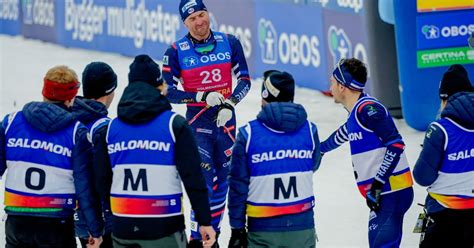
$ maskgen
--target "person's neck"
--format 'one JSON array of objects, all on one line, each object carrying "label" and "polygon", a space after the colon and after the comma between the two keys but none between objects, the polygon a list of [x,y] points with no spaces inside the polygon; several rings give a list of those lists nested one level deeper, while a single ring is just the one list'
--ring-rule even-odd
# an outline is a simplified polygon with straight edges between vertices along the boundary
[{"label": "person's neck", "polygon": [[97,99],[92,99],[94,100],[101,103],[108,108],[107,103],[107,96],[102,96],[104,97],[101,97]]},{"label": "person's neck", "polygon": [[348,112],[351,112],[355,105],[359,99],[362,93],[363,92],[357,92],[353,91],[348,94],[347,95],[343,104],[345,108]]},{"label": "person's neck", "polygon": [[192,42],[197,44],[204,43],[208,41],[211,35],[211,31],[209,30],[208,34],[204,36],[200,37],[197,37],[195,36],[190,33],[189,34],[190,39],[191,37]]}]

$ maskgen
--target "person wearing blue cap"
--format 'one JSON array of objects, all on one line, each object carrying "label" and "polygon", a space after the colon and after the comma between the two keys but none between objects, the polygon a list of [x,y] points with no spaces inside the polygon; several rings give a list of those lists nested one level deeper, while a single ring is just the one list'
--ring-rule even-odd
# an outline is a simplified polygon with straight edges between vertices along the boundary
[{"label": "person wearing blue cap", "polygon": [[295,83],[290,73],[273,70],[264,72],[264,80],[261,93],[262,99],[262,108],[256,118],[240,128],[238,134],[232,155],[231,170],[229,178],[229,218],[232,231],[231,239],[229,243],[229,248],[264,247],[284,247],[291,248],[316,247],[316,238],[314,220],[314,212],[315,200],[313,190],[313,173],[318,169],[321,157],[319,137],[316,125],[308,120],[306,111],[302,105],[294,103]]},{"label": "person wearing blue cap", "polygon": [[[211,204],[212,222],[213,227],[219,232],[219,228],[224,212],[228,187],[227,179],[236,123],[234,107],[247,95],[251,85],[247,64],[241,43],[235,36],[211,30],[209,15],[206,7],[202,0],[181,0],[179,6],[179,12],[184,23],[189,32],[186,36],[175,42],[166,50],[163,59],[163,77],[170,84],[169,91],[167,96],[171,103],[180,104],[187,104],[186,118],[191,125],[198,143],[202,161],[201,166],[207,182]],[[198,231],[198,224],[194,219],[194,214],[191,214],[191,237],[190,246],[200,247],[201,237]],[[236,87],[233,89],[232,74],[237,78]],[[177,88],[182,82],[183,90]]]},{"label": "person wearing blue cap", "polygon": [[385,107],[376,99],[363,92],[364,87],[367,80],[367,68],[360,60],[353,58],[339,61],[334,70],[330,79],[331,83],[330,89],[336,103],[342,104],[349,113],[348,121],[321,143],[321,152],[325,153],[337,148],[349,140],[351,150],[354,173],[358,188],[370,209],[368,230],[369,242],[370,247],[399,247],[402,237],[402,228],[404,215],[411,205],[413,200],[413,180],[407,159],[404,152],[405,144],[395,125],[391,116]]}]

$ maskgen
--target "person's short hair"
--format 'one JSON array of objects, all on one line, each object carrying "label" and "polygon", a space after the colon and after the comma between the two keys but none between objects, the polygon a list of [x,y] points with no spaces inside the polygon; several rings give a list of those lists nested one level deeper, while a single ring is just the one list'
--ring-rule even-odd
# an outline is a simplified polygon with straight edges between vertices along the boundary
[{"label": "person's short hair", "polygon": [[342,59],[337,63],[333,72],[333,76],[336,80],[338,82],[348,88],[357,91],[362,91],[367,81],[367,68],[363,62],[355,58],[348,59]]},{"label": "person's short hair", "polygon": [[78,80],[78,77],[75,71],[64,65],[59,65],[61,66],[56,66],[48,70],[44,78],[44,82],[42,94],[46,98],[53,101],[65,101],[73,99],[77,94],[80,84]]}]

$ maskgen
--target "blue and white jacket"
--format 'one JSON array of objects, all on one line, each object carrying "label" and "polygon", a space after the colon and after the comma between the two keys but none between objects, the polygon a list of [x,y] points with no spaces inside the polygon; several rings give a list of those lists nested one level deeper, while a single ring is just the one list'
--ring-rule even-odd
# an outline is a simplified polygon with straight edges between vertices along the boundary
[{"label": "blue and white jacket", "polygon": [[5,198],[6,212],[11,215],[36,216],[57,218],[72,217],[76,204],[75,200],[77,199],[85,217],[90,234],[95,237],[102,236],[103,225],[100,213],[93,207],[91,192],[89,186],[91,182],[90,171],[90,166],[91,145],[87,138],[87,128],[77,121],[64,105],[41,102],[33,102],[25,105],[22,111],[10,114],[5,117],[0,128],[0,174],[3,175],[6,169],[9,169],[5,180],[6,190]]},{"label": "blue and white jacket", "polygon": [[271,103],[263,107],[256,120],[252,121],[240,129],[233,150],[229,183],[229,213],[231,228],[236,229],[244,228],[248,217],[248,231],[293,231],[314,228],[314,216],[313,209],[315,202],[313,191],[313,172],[318,169],[320,161],[320,145],[316,126],[307,120],[307,113],[301,105],[292,103]]}]

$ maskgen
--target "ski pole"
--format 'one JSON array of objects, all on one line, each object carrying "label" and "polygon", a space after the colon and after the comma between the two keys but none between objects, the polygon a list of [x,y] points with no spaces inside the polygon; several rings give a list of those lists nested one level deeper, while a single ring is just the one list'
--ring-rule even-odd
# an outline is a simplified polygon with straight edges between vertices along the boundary
[{"label": "ski pole", "polygon": [[189,125],[190,125],[200,117],[206,110],[210,108],[210,107],[211,106],[207,105],[197,113],[192,119],[188,121]]},{"label": "ski pole", "polygon": [[235,143],[235,139],[233,135],[229,132],[231,132],[231,128],[233,127],[229,128],[225,126],[223,126],[224,130],[224,132],[228,134],[229,137],[232,141],[233,142]]}]

